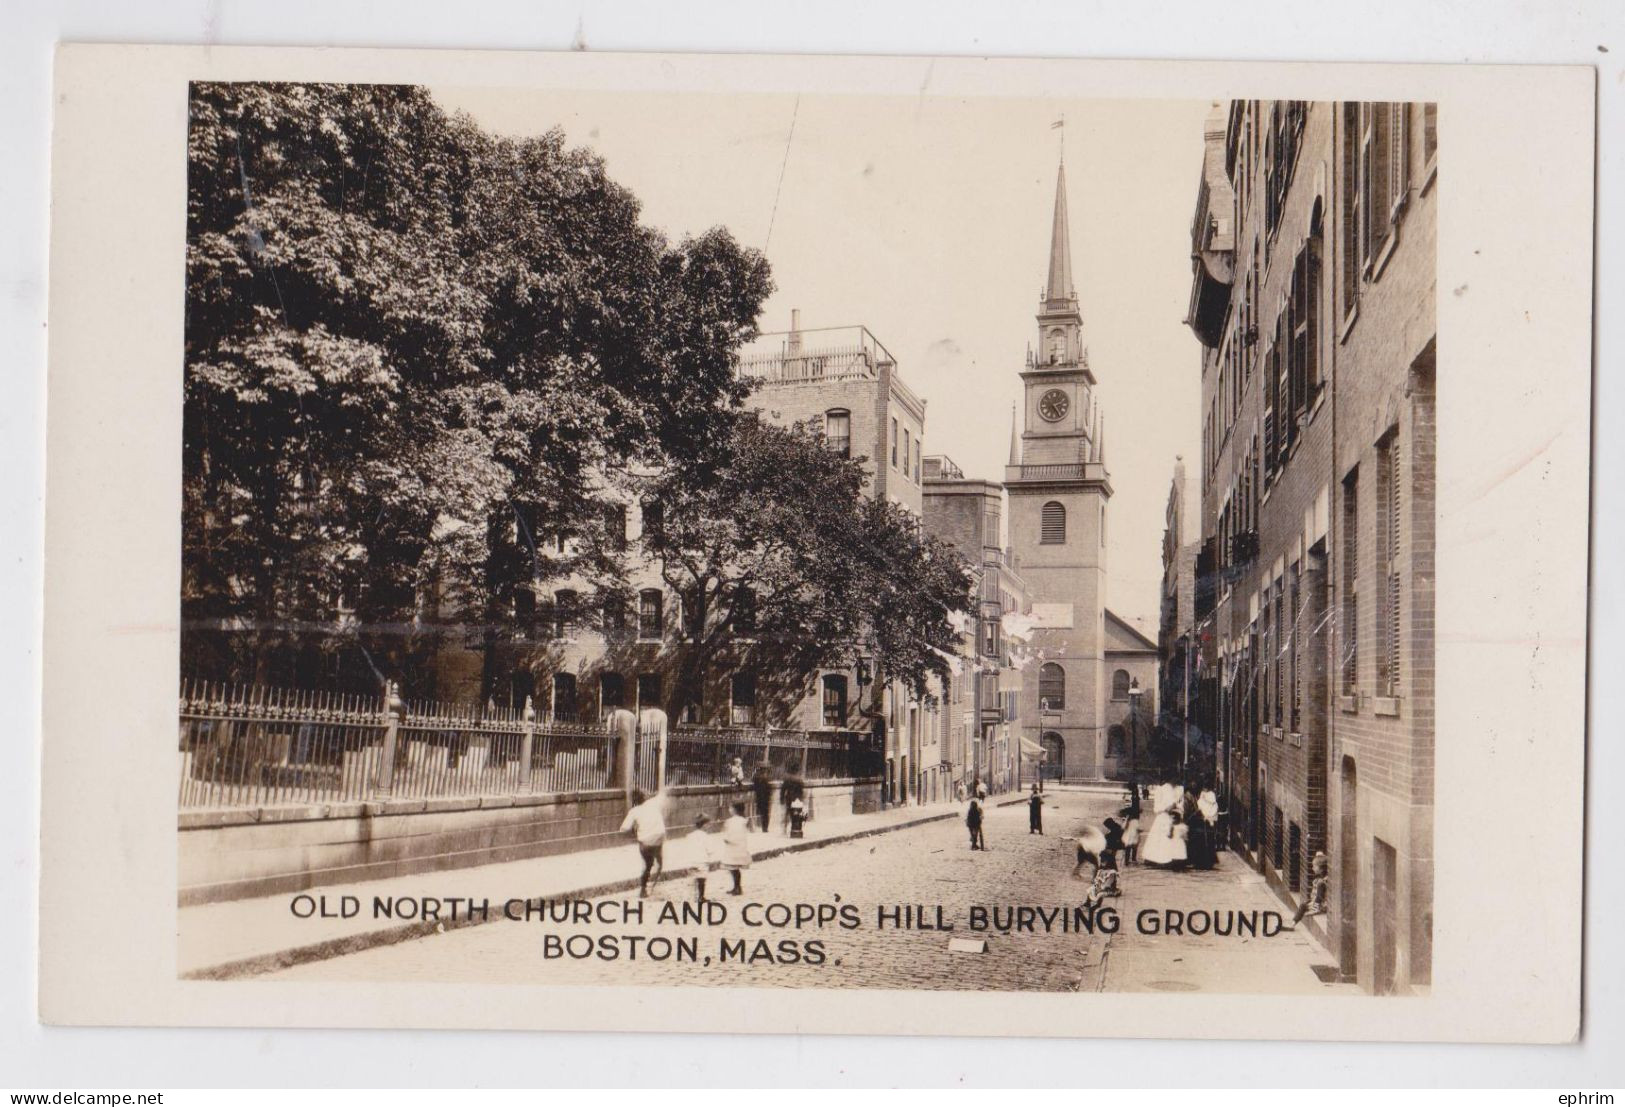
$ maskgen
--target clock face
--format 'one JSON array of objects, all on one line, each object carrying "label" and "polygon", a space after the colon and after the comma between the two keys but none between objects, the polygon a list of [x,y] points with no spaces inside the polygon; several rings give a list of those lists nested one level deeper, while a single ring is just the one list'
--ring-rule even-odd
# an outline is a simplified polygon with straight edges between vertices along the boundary
[{"label": "clock face", "polygon": [[1046,421],[1055,422],[1063,418],[1069,409],[1070,403],[1068,395],[1060,389],[1051,389],[1042,396],[1038,403],[1038,412]]}]

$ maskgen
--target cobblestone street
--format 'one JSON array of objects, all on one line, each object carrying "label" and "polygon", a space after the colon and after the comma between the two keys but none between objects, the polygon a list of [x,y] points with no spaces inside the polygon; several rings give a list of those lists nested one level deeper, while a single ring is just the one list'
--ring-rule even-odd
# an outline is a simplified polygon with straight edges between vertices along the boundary
[{"label": "cobblestone street", "polygon": [[[1025,805],[992,808],[987,819],[988,852],[972,852],[960,821],[944,821],[769,860],[747,870],[744,896],[727,896],[728,874],[712,874],[709,888],[727,919],[713,923],[660,921],[662,909],[680,910],[694,899],[691,879],[667,880],[645,904],[642,922],[620,919],[621,905],[637,900],[615,895],[592,901],[603,917],[590,922],[498,921],[284,970],[275,979],[805,987],[929,988],[955,990],[1042,990],[1320,992],[1348,987],[1323,983],[1312,966],[1329,966],[1331,958],[1303,932],[1286,931],[1274,936],[1222,937],[1140,933],[1135,917],[1142,911],[1282,911],[1259,877],[1227,855],[1222,870],[1206,873],[1165,873],[1135,868],[1125,874],[1124,895],[1113,903],[1121,924],[1115,935],[1093,934],[1072,925],[1086,885],[1071,876],[1075,845],[1065,837],[1109,814],[1118,801],[1108,795],[1056,792],[1045,803],[1045,836],[1028,835]],[[973,929],[973,913],[1032,907],[1030,930]],[[878,925],[881,910],[912,906],[933,927],[940,917],[947,929],[901,929]],[[763,913],[778,921],[785,909],[824,907],[822,926],[816,917],[800,927],[763,925]],[[949,939],[987,939],[986,953],[950,952]],[[606,936],[615,936],[618,956],[611,962],[596,955]],[[595,950],[586,958],[557,955],[566,948]],[[692,961],[677,952],[680,938],[691,944]]]}]

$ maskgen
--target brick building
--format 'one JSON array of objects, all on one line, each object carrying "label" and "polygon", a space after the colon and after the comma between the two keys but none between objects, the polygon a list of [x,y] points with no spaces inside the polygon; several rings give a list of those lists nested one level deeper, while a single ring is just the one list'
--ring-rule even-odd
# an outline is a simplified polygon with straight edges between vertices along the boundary
[{"label": "brick building", "polygon": [[1157,647],[1161,663],[1161,710],[1157,717],[1159,727],[1190,753],[1190,768],[1204,777],[1214,772],[1212,741],[1192,712],[1198,701],[1197,681],[1201,671],[1195,640],[1196,563],[1202,546],[1200,518],[1192,506],[1191,491],[1182,457],[1177,457],[1165,510],[1165,526],[1161,556],[1162,574]]},{"label": "brick building", "polygon": [[1377,994],[1426,988],[1431,969],[1433,754],[1433,583],[1436,156],[1432,105],[1249,101],[1217,108],[1209,118],[1193,229],[1193,280],[1188,321],[1202,345],[1202,543],[1197,566],[1195,635],[1201,663],[1199,720],[1217,734],[1217,771],[1235,843],[1289,900],[1305,895],[1312,854],[1327,851],[1335,890],[1326,923],[1344,972]]},{"label": "brick building", "polygon": [[[538,710],[553,718],[599,719],[614,708],[664,707],[671,701],[683,612],[654,564],[632,557],[629,575],[634,607],[630,610],[587,611],[580,601],[588,586],[571,578],[552,583],[545,595],[521,586],[516,592],[514,620],[493,650],[476,643],[444,650],[437,667],[440,698],[456,702],[478,699],[492,663],[511,673],[509,692],[515,706],[531,697]],[[893,357],[868,329],[857,325],[802,332],[794,315],[790,331],[760,336],[741,359],[739,371],[757,382],[747,404],[768,419],[785,424],[808,423],[825,432],[831,448],[863,461],[866,494],[890,500],[921,516],[925,403],[903,382]],[[869,664],[819,671],[804,681],[758,671],[751,663],[751,639],[745,632],[686,691],[682,723],[713,726],[768,726],[799,730],[838,729],[870,732],[885,742],[887,799],[902,803],[947,794],[942,765],[947,726],[939,690],[917,699],[902,684],[876,683]],[[643,534],[644,510],[635,497],[602,488],[612,540],[635,554]]]},{"label": "brick building", "polygon": [[943,753],[949,784],[984,782],[997,791],[1019,784],[1021,773],[1019,734],[1013,729],[1022,677],[1017,644],[1005,632],[1005,617],[1028,612],[1026,588],[1002,542],[1004,488],[996,482],[966,477],[950,458],[938,455],[924,458],[924,516],[926,531],[955,546],[978,570],[978,608],[976,620],[963,633],[958,671],[945,695],[949,741]]}]

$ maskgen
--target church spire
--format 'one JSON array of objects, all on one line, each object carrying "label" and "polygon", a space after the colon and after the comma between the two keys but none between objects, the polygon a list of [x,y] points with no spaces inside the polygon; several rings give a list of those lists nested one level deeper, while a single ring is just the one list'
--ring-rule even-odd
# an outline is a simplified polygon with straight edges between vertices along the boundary
[{"label": "church spire", "polygon": [[1021,465],[1021,452],[1018,428],[1016,406],[1013,402],[1012,409],[1011,431],[1008,464],[1012,466]]},{"label": "church spire", "polygon": [[1071,265],[1064,160],[1058,168],[1052,232],[1052,237],[1047,280],[1044,297],[1047,304],[1068,303],[1075,300]]}]

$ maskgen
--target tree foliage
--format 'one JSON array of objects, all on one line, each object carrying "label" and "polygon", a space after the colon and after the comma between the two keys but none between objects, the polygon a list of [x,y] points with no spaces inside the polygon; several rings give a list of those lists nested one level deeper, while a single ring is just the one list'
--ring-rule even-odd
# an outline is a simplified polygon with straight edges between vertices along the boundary
[{"label": "tree foliage", "polygon": [[[559,131],[532,138],[499,138],[441,110],[422,88],[354,85],[204,84],[192,88],[189,142],[183,525],[183,648],[193,668],[286,679],[270,662],[308,652],[312,626],[328,651],[366,658],[373,675],[406,675],[448,626],[492,628],[521,580],[616,568],[598,544],[594,474],[660,457],[702,472],[714,469],[745,393],[732,364],[771,289],[766,261],[719,229],[675,245],[638,223],[638,204],[591,152],[567,148]],[[355,620],[335,628],[331,612],[343,596]],[[577,534],[568,557],[544,535]]]},{"label": "tree foliage", "polygon": [[805,426],[784,427],[754,418],[737,422],[726,465],[709,474],[678,466],[664,469],[645,486],[646,502],[659,504],[659,524],[648,531],[645,540],[666,585],[682,603],[684,632],[676,643],[678,681],[673,707],[679,712],[706,669],[723,652],[739,653],[730,662],[770,676],[793,702],[818,668],[851,666],[864,653],[873,659],[879,676],[905,681],[922,695],[932,674],[945,677],[958,642],[949,613],[971,611],[973,580],[954,548],[922,532],[917,520],[899,507],[865,497],[863,466],[828,449],[821,434]]}]

